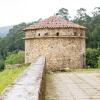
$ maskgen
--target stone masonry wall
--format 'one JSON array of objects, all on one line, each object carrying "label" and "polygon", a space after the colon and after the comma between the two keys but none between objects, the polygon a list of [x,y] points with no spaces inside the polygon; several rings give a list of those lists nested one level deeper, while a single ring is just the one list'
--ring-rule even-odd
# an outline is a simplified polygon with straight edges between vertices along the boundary
[{"label": "stone masonry wall", "polygon": [[[30,35],[28,31],[26,34],[25,47],[25,62],[28,63],[34,61],[34,59],[41,55],[45,56],[46,58],[46,65],[47,69],[57,70],[58,69],[64,67],[77,68],[81,68],[85,65],[84,61],[85,47],[85,39],[82,34],[82,36],[80,36],[79,33],[82,33],[78,31],[78,32],[75,30],[71,32],[68,32],[74,34],[73,32],[76,31],[78,34],[75,34],[78,36],[70,37],[72,36],[68,37],[66,35],[62,37],[62,35],[61,33],[65,34],[63,33],[69,30],[54,30],[54,33],[53,30],[52,30],[48,30],[48,33],[52,36],[51,37],[49,36],[41,37],[43,36],[43,32],[46,33],[47,31],[45,30],[43,30],[37,33],[42,33],[42,36],[38,37],[38,35],[34,38],[31,37],[33,36],[29,36],[32,35],[32,31],[31,30]],[[55,37],[50,34],[51,31],[52,31],[52,34],[56,33],[58,31],[61,35]],[[83,34],[85,34],[84,32],[83,30]]]},{"label": "stone masonry wall", "polygon": [[81,29],[69,28],[66,29],[66,28],[61,29],[61,28],[57,29],[44,29],[30,30],[26,31],[25,36],[25,38],[40,37],[52,36],[56,36],[57,33],[59,33],[59,36],[76,36],[74,35],[79,36],[85,36],[85,30]]}]

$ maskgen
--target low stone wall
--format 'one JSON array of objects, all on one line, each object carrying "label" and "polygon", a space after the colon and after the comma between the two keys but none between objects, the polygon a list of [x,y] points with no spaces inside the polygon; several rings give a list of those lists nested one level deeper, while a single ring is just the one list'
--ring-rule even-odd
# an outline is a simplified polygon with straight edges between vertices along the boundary
[{"label": "low stone wall", "polygon": [[1,99],[0,100],[44,100],[45,94],[44,95],[45,91],[45,58],[43,57],[38,57],[40,58],[36,59],[36,61],[29,66],[18,78],[14,81],[12,85],[11,85],[6,89],[5,90],[3,95]]}]

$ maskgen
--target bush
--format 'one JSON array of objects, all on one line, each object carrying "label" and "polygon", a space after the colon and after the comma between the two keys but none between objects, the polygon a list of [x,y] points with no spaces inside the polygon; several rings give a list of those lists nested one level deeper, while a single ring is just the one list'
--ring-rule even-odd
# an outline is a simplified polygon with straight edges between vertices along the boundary
[{"label": "bush", "polygon": [[92,68],[97,68],[98,66],[98,60],[99,52],[98,51],[100,50],[96,49],[88,48],[86,51],[86,65]]},{"label": "bush", "polygon": [[100,55],[98,58],[98,68],[100,68]]},{"label": "bush", "polygon": [[0,60],[0,71],[4,70],[5,67],[4,60]]},{"label": "bush", "polygon": [[21,51],[17,52],[13,52],[9,53],[7,57],[6,56],[5,64],[20,64],[24,63],[24,57],[25,59],[24,52],[25,51]]}]

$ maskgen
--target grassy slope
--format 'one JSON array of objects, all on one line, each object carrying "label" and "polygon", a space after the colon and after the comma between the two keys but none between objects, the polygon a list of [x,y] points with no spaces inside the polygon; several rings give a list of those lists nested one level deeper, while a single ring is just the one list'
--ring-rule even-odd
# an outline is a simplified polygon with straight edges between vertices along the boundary
[{"label": "grassy slope", "polygon": [[0,72],[0,95],[1,95],[3,90],[9,85],[10,85],[17,76],[23,71],[24,71],[24,70],[26,67],[26,65],[24,65],[18,68],[10,69],[5,69],[4,71]]}]

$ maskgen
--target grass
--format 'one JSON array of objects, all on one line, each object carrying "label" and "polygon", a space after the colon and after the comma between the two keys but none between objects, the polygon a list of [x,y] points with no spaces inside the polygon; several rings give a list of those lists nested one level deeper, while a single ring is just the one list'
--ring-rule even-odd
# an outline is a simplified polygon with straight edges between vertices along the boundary
[{"label": "grass", "polygon": [[64,69],[53,71],[54,73],[65,72],[69,73],[72,72],[81,72],[92,73],[90,72],[100,73],[100,68],[87,68],[75,69],[69,69],[71,68],[68,69],[64,68]]},{"label": "grass", "polygon": [[100,68],[84,68],[82,69],[75,69],[71,71],[74,72],[88,72],[86,73],[91,72],[89,73],[93,72],[97,72],[96,73],[100,72]]},{"label": "grass", "polygon": [[59,100],[58,97],[57,93],[56,95],[56,90],[54,85],[53,82],[53,75],[51,74],[47,74],[46,77],[46,89],[45,100]]},{"label": "grass", "polygon": [[23,64],[25,65],[21,65],[20,67],[12,69],[5,69],[4,71],[0,72],[0,95],[2,95],[4,89],[9,85],[15,80],[17,76],[25,70],[26,66],[29,66],[27,65]]}]

